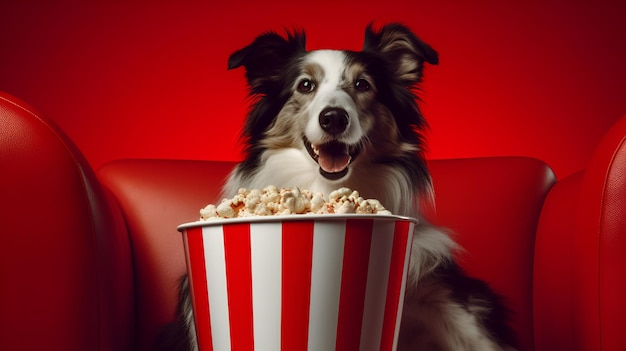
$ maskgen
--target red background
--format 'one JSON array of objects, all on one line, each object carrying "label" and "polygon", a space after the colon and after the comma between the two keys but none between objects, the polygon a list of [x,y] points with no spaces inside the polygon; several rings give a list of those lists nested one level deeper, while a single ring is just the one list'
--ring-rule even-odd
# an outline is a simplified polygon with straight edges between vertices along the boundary
[{"label": "red background", "polygon": [[0,3],[0,89],[29,102],[58,123],[78,145],[95,168],[112,159],[136,157],[235,160],[241,157],[237,139],[247,107],[243,70],[226,71],[228,54],[242,47],[263,31],[297,27],[307,31],[309,49],[326,48],[360,49],[365,24],[398,21],[405,23],[440,53],[440,65],[426,67],[422,106],[430,125],[428,158],[445,158],[502,155],[525,155],[545,160],[561,178],[582,168],[602,134],[626,111],[626,2],[609,0],[443,1],[289,1],[271,2],[249,1],[93,1],[87,3],[5,0]]}]

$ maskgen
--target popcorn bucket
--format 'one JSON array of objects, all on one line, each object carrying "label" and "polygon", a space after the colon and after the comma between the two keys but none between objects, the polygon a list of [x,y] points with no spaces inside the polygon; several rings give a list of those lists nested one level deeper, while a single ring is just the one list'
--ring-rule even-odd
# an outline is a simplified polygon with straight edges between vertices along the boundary
[{"label": "popcorn bucket", "polygon": [[245,350],[396,350],[414,227],[417,221],[411,218],[383,215],[290,215],[216,220],[183,224],[177,228],[183,233],[199,349],[203,351]]}]

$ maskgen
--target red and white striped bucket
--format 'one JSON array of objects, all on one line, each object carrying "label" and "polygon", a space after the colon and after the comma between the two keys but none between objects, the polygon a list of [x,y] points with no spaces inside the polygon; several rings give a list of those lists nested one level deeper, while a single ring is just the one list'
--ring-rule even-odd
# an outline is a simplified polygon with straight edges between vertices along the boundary
[{"label": "red and white striped bucket", "polygon": [[415,219],[381,215],[303,215],[297,216],[260,217],[188,223],[177,228],[183,233],[199,348],[203,351],[246,350],[395,350],[397,342]]}]

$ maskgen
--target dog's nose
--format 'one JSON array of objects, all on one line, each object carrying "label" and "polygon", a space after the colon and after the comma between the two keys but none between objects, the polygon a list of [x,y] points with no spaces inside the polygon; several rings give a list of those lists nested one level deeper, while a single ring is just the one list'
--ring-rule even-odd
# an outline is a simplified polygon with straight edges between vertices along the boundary
[{"label": "dog's nose", "polygon": [[338,108],[326,108],[322,110],[319,116],[319,123],[323,130],[329,133],[334,134],[339,134],[345,131],[348,125],[349,120],[348,113],[344,109]]}]

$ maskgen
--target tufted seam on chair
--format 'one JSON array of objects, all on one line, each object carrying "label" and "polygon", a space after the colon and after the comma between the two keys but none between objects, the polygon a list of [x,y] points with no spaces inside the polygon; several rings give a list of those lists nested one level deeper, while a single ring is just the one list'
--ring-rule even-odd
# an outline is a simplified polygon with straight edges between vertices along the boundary
[{"label": "tufted seam on chair", "polygon": [[[620,184],[623,184],[626,179],[626,135],[620,142],[612,156],[606,174],[604,184],[604,190],[602,198],[602,209],[606,209],[608,203],[612,205],[616,203],[611,199],[626,199],[626,195],[623,191],[625,186],[620,187]],[[600,221],[601,221],[600,230],[605,228],[604,223],[606,220],[605,212],[603,212]],[[618,194],[612,193],[617,190],[617,192],[622,191]],[[615,210],[615,207],[609,208]],[[610,215],[612,213],[606,213]]]},{"label": "tufted seam on chair", "polygon": [[[607,337],[612,339],[619,338],[619,332],[613,329],[615,322],[615,315],[614,306],[607,306],[606,295],[616,291],[623,293],[625,288],[623,280],[624,276],[619,277],[620,269],[625,267],[621,259],[626,243],[624,236],[626,232],[626,220],[624,216],[626,212],[626,136],[624,136],[618,144],[612,156],[606,172],[602,197],[598,233],[600,244],[598,248],[599,263],[598,268],[599,310],[600,340],[603,350],[607,342]],[[608,345],[615,345],[615,341],[608,341]],[[621,286],[612,286],[621,282]]]}]

